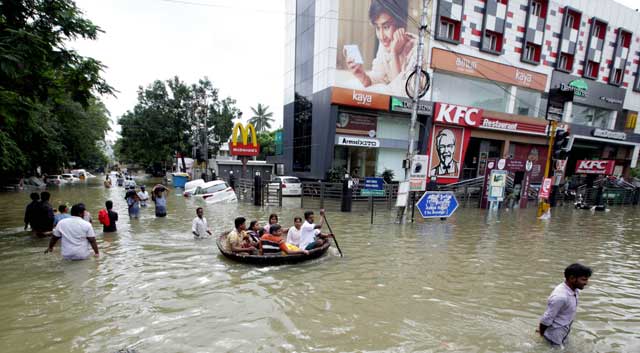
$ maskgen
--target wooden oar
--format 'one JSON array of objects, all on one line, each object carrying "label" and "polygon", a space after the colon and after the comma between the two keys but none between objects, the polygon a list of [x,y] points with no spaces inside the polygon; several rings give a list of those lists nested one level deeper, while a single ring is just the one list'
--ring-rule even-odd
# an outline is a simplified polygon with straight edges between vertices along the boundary
[{"label": "wooden oar", "polygon": [[324,214],[323,215],[324,219],[327,224],[328,227],[331,234],[333,234],[333,236],[332,236],[336,246],[339,252],[341,257],[343,257],[343,254],[340,248],[336,238],[326,217],[326,213]]}]

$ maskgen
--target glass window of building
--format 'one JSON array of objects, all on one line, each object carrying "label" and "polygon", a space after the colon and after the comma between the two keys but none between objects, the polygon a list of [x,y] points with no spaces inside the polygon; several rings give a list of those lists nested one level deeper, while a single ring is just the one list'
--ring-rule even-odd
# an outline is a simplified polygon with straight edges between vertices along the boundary
[{"label": "glass window of building", "polygon": [[577,104],[573,104],[572,115],[572,123],[602,128],[608,128],[611,111],[609,110],[586,106]]},{"label": "glass window of building", "polygon": [[507,110],[510,94],[509,92],[510,86],[491,81],[459,76],[440,72],[435,72],[433,76],[434,80],[433,100],[437,101],[482,108],[488,110],[500,112],[507,112]]},{"label": "glass window of building", "polygon": [[515,107],[514,114],[535,117],[541,116],[544,112],[540,107],[542,99],[541,100],[542,93],[537,91],[522,88],[518,87],[517,90],[515,100]]}]

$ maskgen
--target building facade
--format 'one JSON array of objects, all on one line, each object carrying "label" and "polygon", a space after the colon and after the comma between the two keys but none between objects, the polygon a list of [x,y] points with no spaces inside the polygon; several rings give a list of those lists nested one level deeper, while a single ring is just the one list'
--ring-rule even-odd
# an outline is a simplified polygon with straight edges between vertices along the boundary
[{"label": "building facade", "polygon": [[[640,145],[640,127],[636,123],[640,102],[640,14],[613,1],[565,0],[432,0],[428,9],[430,23],[425,46],[423,67],[431,76],[431,87],[421,101],[415,139],[417,151],[430,157],[430,172],[442,183],[483,176],[488,159],[513,158],[532,161],[532,183],[540,182],[547,156],[547,108],[550,90],[573,91],[573,101],[560,105],[561,127],[572,131],[573,145],[566,172],[570,176],[578,159],[615,160],[617,175],[626,175],[636,166]],[[286,27],[283,155],[279,157],[285,166],[285,173],[309,179],[323,179],[331,168],[359,177],[379,175],[387,169],[392,170],[397,180],[404,178],[403,164],[409,143],[410,102],[407,98],[405,84],[416,63],[418,26],[422,0],[364,0],[342,1],[320,0],[289,0]]]}]

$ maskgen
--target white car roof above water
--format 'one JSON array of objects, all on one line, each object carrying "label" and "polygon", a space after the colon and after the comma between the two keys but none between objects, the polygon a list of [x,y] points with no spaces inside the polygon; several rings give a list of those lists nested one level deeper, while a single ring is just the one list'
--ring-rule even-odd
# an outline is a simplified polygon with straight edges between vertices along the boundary
[{"label": "white car roof above water", "polygon": [[215,181],[206,182],[202,184],[198,185],[198,187],[205,189],[215,185],[224,184],[226,184],[225,181],[221,180],[213,180]]}]

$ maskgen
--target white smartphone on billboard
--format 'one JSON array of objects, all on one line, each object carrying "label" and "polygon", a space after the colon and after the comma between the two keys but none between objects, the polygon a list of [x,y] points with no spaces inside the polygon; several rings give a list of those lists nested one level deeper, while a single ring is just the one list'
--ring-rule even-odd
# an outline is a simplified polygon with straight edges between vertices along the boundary
[{"label": "white smartphone on billboard", "polygon": [[344,55],[347,59],[352,58],[355,64],[363,64],[363,59],[360,51],[358,45],[354,44],[347,44],[349,45],[344,45],[343,50]]}]

